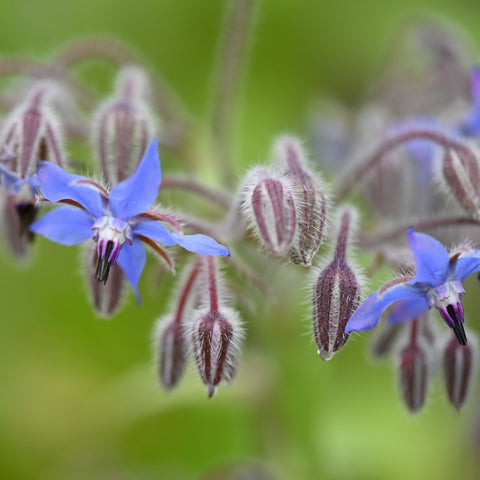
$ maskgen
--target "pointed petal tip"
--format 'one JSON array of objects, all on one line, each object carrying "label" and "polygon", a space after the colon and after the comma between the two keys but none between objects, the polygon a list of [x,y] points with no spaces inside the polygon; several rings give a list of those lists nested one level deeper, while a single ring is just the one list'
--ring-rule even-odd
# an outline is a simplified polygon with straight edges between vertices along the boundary
[{"label": "pointed petal tip", "polygon": [[453,328],[452,328],[457,339],[460,345],[464,346],[467,345],[467,340],[466,333],[464,329],[463,323],[456,323]]},{"label": "pointed petal tip", "polygon": [[208,384],[210,385],[207,385],[208,393],[208,398],[212,398],[215,393],[216,389],[212,384]]}]

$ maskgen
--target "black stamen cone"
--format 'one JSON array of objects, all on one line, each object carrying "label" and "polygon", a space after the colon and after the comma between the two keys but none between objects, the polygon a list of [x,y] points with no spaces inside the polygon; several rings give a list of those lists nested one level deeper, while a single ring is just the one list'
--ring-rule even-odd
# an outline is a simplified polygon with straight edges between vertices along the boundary
[{"label": "black stamen cone", "polygon": [[448,305],[447,307],[447,311],[454,322],[454,326],[452,328],[457,339],[460,345],[465,345],[467,344],[467,340],[466,335],[463,324],[459,322],[456,316],[455,311],[452,305]]},{"label": "black stamen cone", "polygon": [[96,269],[95,276],[99,282],[103,282],[105,286],[108,279],[110,269],[111,265],[108,259],[112,251],[114,246],[113,242],[109,241],[107,244],[106,252],[104,257],[98,259],[98,261]]},{"label": "black stamen cone", "polygon": [[36,218],[37,214],[37,209],[34,204],[30,203],[24,203],[16,205],[16,210],[20,220],[20,235],[24,237],[29,241],[33,241],[35,235],[29,230],[30,226]]}]

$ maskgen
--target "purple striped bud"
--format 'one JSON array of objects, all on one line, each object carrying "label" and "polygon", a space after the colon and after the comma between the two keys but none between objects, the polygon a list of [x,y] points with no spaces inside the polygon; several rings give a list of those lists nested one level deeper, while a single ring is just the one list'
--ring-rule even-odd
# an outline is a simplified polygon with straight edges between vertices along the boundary
[{"label": "purple striped bud", "polygon": [[154,134],[155,130],[155,122],[146,100],[149,90],[146,75],[139,69],[135,67],[128,67],[123,70],[118,77],[115,93],[97,112],[93,130],[95,148],[105,178],[110,184],[115,184],[127,178],[136,167]]},{"label": "purple striped bud", "polygon": [[253,170],[247,177],[242,195],[243,214],[260,240],[265,249],[270,253],[277,256],[283,256],[287,254],[292,244],[296,228],[296,213],[290,183],[285,177],[277,175],[271,170],[259,167]]},{"label": "purple striped bud", "polygon": [[480,169],[478,156],[465,151],[460,153],[451,149],[445,149],[441,166],[441,182],[447,191],[466,211],[471,213],[478,217],[480,214]]},{"label": "purple striped bud", "polygon": [[470,333],[468,345],[460,345],[455,337],[452,337],[446,345],[443,354],[444,378],[448,397],[453,406],[458,410],[462,407],[469,395],[475,376],[478,354],[477,341],[472,341],[472,337]]},{"label": "purple striped bud", "polygon": [[7,242],[12,252],[18,255],[26,254],[28,244],[34,237],[29,228],[37,213],[36,201],[39,194],[39,187],[35,174],[38,160],[49,160],[62,166],[63,156],[61,137],[61,130],[52,108],[52,101],[59,92],[53,84],[47,83],[42,83],[33,87],[30,91],[25,102],[11,112],[7,118],[0,134],[1,155],[0,164],[0,182],[3,190],[1,204],[3,228]]},{"label": "purple striped bud", "polygon": [[318,349],[318,353],[324,360],[328,360],[345,345],[349,336],[345,331],[346,324],[359,305],[361,293],[361,276],[356,273],[356,269],[348,259],[347,252],[356,222],[356,212],[350,208],[345,208],[339,213],[340,223],[338,230],[337,243],[333,260],[325,267],[321,269],[315,282],[313,290],[313,322],[314,336]]},{"label": "purple striped bud", "polygon": [[201,269],[201,261],[197,259],[189,269],[188,268],[180,283],[181,286],[175,298],[176,304],[173,313],[168,314],[157,322],[157,327],[155,335],[155,343],[158,350],[158,374],[160,381],[165,388],[169,390],[177,384],[183,373],[188,351],[188,340],[187,323],[191,318],[194,305],[197,299],[197,293],[198,275]]},{"label": "purple striped bud", "polygon": [[218,272],[215,259],[211,257],[205,257],[206,266],[205,271],[208,289],[206,293],[209,306],[195,310],[191,330],[191,334],[194,356],[201,378],[207,387],[209,396],[212,397],[218,385],[223,381],[230,382],[236,373],[239,349],[239,341],[242,335],[238,314],[230,308],[222,306],[223,302],[219,293],[219,283]]},{"label": "purple striped bud", "polygon": [[409,344],[400,352],[398,368],[399,368],[400,388],[403,401],[410,412],[414,413],[421,409],[425,402],[431,375],[431,360],[428,348],[422,338],[418,334],[418,321],[414,320],[410,325],[411,329],[411,336]]},{"label": "purple striped bud", "polygon": [[285,136],[277,140],[274,146],[274,157],[292,183],[292,191],[295,202],[295,207],[297,215],[297,227],[294,239],[289,254],[290,258],[294,263],[305,266],[310,266],[313,258],[320,246],[324,235],[328,202],[323,182],[310,171],[307,165],[306,156],[300,143],[295,137]]},{"label": "purple striped bud", "polygon": [[382,358],[393,352],[408,325],[403,323],[399,324],[392,324],[386,323],[373,340],[371,347],[371,352],[375,358]]}]

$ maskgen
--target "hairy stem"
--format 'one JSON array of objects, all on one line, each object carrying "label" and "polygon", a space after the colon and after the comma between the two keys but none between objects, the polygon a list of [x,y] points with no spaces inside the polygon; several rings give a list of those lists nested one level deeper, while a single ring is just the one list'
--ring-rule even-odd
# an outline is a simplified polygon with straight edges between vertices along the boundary
[{"label": "hairy stem", "polygon": [[213,84],[212,128],[214,141],[217,148],[216,156],[218,163],[218,167],[223,183],[227,185],[232,182],[231,161],[231,131],[235,116],[235,106],[242,77],[241,73],[245,64],[250,28],[253,22],[255,7],[259,0],[231,0],[227,15],[223,34],[220,41],[220,50],[218,56],[217,67]]},{"label": "hairy stem", "polygon": [[361,237],[358,243],[361,248],[375,248],[383,243],[388,242],[405,233],[408,227],[412,227],[416,230],[427,230],[442,227],[455,227],[469,225],[476,225],[480,226],[480,220],[474,218],[464,217],[446,217],[448,218],[428,219],[422,219],[408,224],[404,224],[382,232],[370,237]]},{"label": "hairy stem", "polygon": [[335,188],[335,196],[339,202],[346,197],[361,181],[370,170],[379,163],[388,152],[398,147],[405,142],[418,139],[429,140],[436,144],[445,148],[455,150],[459,155],[463,155],[475,158],[475,154],[467,143],[457,137],[444,132],[437,129],[426,126],[412,126],[400,130],[390,135],[364,157],[354,163],[340,178]]}]

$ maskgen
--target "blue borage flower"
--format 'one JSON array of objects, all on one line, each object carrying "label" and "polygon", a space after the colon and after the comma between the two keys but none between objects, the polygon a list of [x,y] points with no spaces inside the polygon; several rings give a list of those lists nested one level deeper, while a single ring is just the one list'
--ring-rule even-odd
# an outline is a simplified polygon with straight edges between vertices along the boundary
[{"label": "blue borage flower", "polygon": [[450,257],[444,246],[430,235],[415,233],[411,227],[407,232],[407,240],[414,255],[416,267],[416,274],[414,278],[401,278],[388,283],[380,289],[370,294],[367,298],[353,314],[346,326],[346,332],[370,330],[377,325],[384,310],[396,301],[389,319],[390,323],[398,323],[414,319],[432,307],[436,307],[447,324],[454,332],[460,344],[465,345],[467,341],[463,325],[464,319],[462,300],[465,293],[463,288],[462,281],[471,274],[480,270],[480,250],[474,250],[458,252]]},{"label": "blue borage flower", "polygon": [[[161,252],[161,248],[157,242],[167,246],[177,244],[189,251],[200,254],[230,256],[228,249],[211,238],[203,234],[187,235],[169,231],[160,221],[170,220],[167,216],[159,215],[149,209],[155,200],[161,183],[161,170],[156,139],[150,144],[137,168],[132,176],[113,187],[110,192],[91,180],[81,176],[67,172],[60,167],[50,162],[38,162],[37,177],[44,197],[50,201],[70,204],[49,212],[31,226],[31,230],[63,245],[73,245],[81,243],[93,236],[93,240],[97,242],[97,261],[96,276],[99,282],[106,283],[111,266],[117,261],[139,299],[138,282],[146,262],[146,253],[142,242],[146,242]],[[170,219],[171,224],[175,227],[175,222]]]}]

